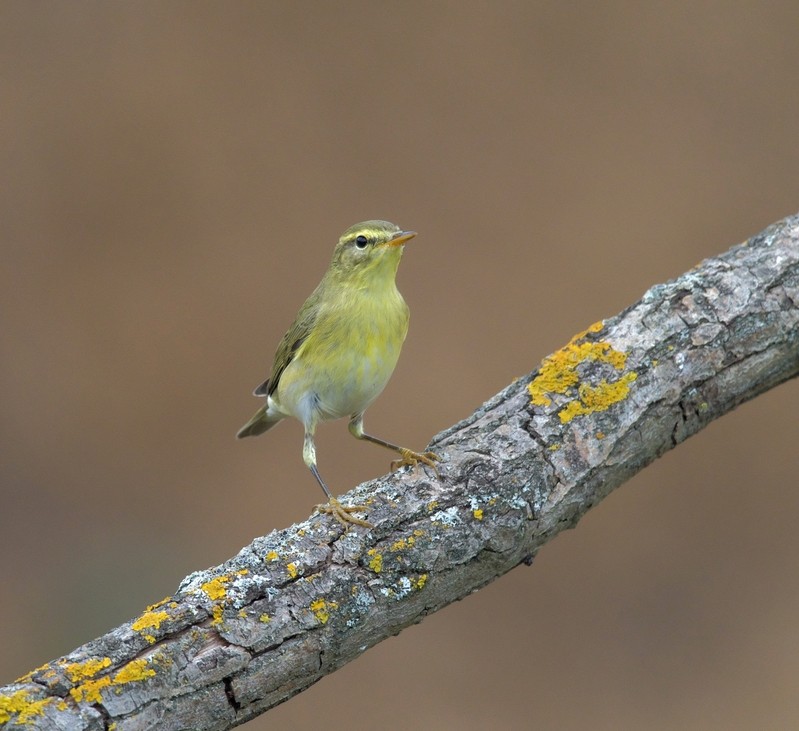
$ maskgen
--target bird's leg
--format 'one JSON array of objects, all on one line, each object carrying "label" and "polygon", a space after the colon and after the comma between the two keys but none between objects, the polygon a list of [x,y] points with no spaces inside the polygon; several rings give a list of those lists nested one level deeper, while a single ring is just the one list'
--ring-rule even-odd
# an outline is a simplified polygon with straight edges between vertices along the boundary
[{"label": "bird's leg", "polygon": [[349,506],[342,505],[331,493],[320,475],[316,465],[316,459],[315,446],[313,438],[313,432],[306,431],[304,440],[303,453],[303,459],[322,488],[328,499],[326,504],[316,506],[316,512],[330,514],[347,529],[353,524],[369,528],[374,527],[370,523],[352,515],[353,512],[366,510],[366,506],[359,505]]},{"label": "bird's leg", "polygon": [[415,466],[420,462],[432,468],[437,476],[438,472],[435,462],[440,461],[440,456],[431,451],[421,453],[402,447],[363,432],[363,414],[356,414],[351,419],[348,427],[351,434],[358,439],[368,441],[394,451],[400,454],[401,459],[392,461],[390,466],[393,471],[404,465]]}]

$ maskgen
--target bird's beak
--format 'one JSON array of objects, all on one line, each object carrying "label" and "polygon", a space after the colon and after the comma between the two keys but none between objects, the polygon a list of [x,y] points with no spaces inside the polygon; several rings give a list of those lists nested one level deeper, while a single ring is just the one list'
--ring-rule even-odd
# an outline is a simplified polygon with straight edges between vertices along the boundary
[{"label": "bird's beak", "polygon": [[417,232],[413,231],[402,231],[395,234],[391,240],[387,242],[386,246],[398,246],[402,245],[417,235]]}]

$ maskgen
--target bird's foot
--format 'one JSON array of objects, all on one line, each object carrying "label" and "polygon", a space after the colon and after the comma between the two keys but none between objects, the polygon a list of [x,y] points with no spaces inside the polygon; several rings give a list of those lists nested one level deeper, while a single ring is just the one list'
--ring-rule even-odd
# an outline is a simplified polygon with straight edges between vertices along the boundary
[{"label": "bird's foot", "polygon": [[436,463],[442,459],[435,453],[431,451],[427,451],[422,453],[416,452],[406,448],[399,448],[401,459],[392,461],[390,466],[393,471],[401,467],[407,465],[413,467],[421,463],[431,467],[437,476],[439,475]]},{"label": "bird's foot", "polygon": [[373,528],[372,524],[351,514],[353,513],[367,510],[366,506],[362,505],[344,506],[335,498],[331,498],[328,503],[316,506],[315,511],[321,513],[330,514],[341,524],[347,529],[353,524],[368,528]]}]

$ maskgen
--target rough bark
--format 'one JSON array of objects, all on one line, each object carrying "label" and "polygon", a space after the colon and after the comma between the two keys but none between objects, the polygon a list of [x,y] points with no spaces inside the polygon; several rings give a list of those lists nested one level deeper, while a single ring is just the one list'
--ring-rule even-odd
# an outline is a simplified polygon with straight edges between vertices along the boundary
[{"label": "rough bark", "polygon": [[530,563],[541,547],[635,473],[725,412],[799,373],[799,214],[775,224],[743,244],[644,294],[641,300],[616,316],[588,327],[526,377],[518,379],[460,423],[435,437],[430,447],[443,457],[438,476],[420,469],[403,471],[360,485],[343,502],[366,504],[373,529],[356,527],[346,532],[329,516],[313,516],[304,523],[258,538],[223,565],[187,576],[175,594],[124,625],[0,689],[0,726],[7,730],[23,728],[131,731],[145,729],[225,729],[239,725],[299,692],[380,641],[489,582],[523,562]]}]

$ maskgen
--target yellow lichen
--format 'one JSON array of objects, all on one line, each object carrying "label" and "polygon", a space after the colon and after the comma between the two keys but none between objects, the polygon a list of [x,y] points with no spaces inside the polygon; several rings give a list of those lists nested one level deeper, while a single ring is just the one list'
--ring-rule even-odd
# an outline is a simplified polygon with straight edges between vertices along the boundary
[{"label": "yellow lichen", "polygon": [[241,576],[249,574],[249,569],[244,568],[237,571],[236,570],[236,574]]},{"label": "yellow lichen", "polygon": [[109,677],[104,677],[96,680],[89,680],[73,688],[69,691],[75,702],[81,702],[85,700],[88,703],[101,703],[102,699],[100,691],[104,688],[109,687],[112,681]]},{"label": "yellow lichen", "polygon": [[310,603],[310,608],[320,623],[326,624],[330,616],[330,612],[338,607],[337,602],[332,601],[328,601],[322,598],[320,598]]},{"label": "yellow lichen", "polygon": [[473,510],[473,516],[476,520],[481,521],[483,520],[483,510],[481,509],[477,509]]},{"label": "yellow lichen", "polygon": [[376,549],[372,548],[367,551],[367,554],[371,557],[369,561],[369,566],[372,571],[379,574],[382,570],[383,564],[383,558],[382,554],[378,553]]},{"label": "yellow lichen", "polygon": [[212,618],[211,625],[218,625],[222,623],[224,607],[221,603],[220,604],[214,605],[212,609]]},{"label": "yellow lichen", "polygon": [[286,568],[289,575],[291,579],[296,578],[298,574],[298,570],[294,562],[287,564]]},{"label": "yellow lichen", "polygon": [[[75,702],[102,703],[101,691],[105,688],[128,683],[142,681],[155,675],[155,670],[149,667],[147,659],[136,659],[123,666],[112,678],[108,676],[96,679],[88,680],[69,690],[71,696]],[[102,668],[108,667],[108,664],[102,664]]]},{"label": "yellow lichen", "polygon": [[[170,602],[171,597],[167,596],[158,602],[148,606],[146,609],[146,613],[152,611]],[[171,602],[171,606],[177,606],[176,602]]]},{"label": "yellow lichen", "polygon": [[44,714],[44,708],[56,700],[51,697],[32,701],[30,691],[21,690],[9,695],[0,695],[0,726],[8,723],[15,714],[16,725],[29,725],[36,717]]},{"label": "yellow lichen", "polygon": [[142,681],[147,678],[155,676],[155,670],[148,666],[148,661],[142,658],[131,661],[121,668],[116,674],[113,679],[113,684],[123,684]]},{"label": "yellow lichen", "polygon": [[428,512],[432,512],[437,509],[438,505],[439,505],[438,501],[434,500],[427,504],[426,508]]},{"label": "yellow lichen", "polygon": [[600,322],[579,333],[563,348],[544,359],[536,377],[528,386],[532,404],[539,406],[548,406],[552,404],[552,395],[564,395],[573,398],[559,412],[560,421],[565,424],[575,417],[605,410],[628,396],[631,383],[638,377],[634,371],[623,374],[616,381],[610,382],[603,378],[596,387],[581,381],[577,366],[590,361],[608,364],[618,371],[622,371],[626,366],[627,354],[617,350],[607,341],[587,341],[586,334],[600,332],[603,326]]},{"label": "yellow lichen", "polygon": [[607,410],[611,405],[623,400],[629,395],[630,385],[637,377],[636,372],[628,372],[615,382],[609,383],[603,378],[598,386],[593,387],[588,384],[581,384],[579,390],[579,400],[572,401],[558,413],[562,423],[567,423],[577,416],[590,414],[594,412]]},{"label": "yellow lichen", "polygon": [[101,658],[95,658],[79,663],[69,663],[64,666],[65,671],[72,682],[78,682],[87,680],[93,677],[99,672],[104,669],[111,666],[111,660],[108,656]]},{"label": "yellow lichen", "polygon": [[159,629],[162,622],[169,619],[169,614],[165,611],[154,611],[150,608],[132,623],[131,627],[134,631],[141,632],[149,628]]},{"label": "yellow lichen", "polygon": [[259,617],[259,622],[263,623],[267,623],[271,621],[271,617],[266,613],[262,613]]},{"label": "yellow lichen", "polygon": [[[29,672],[24,676],[16,681],[14,682],[21,683],[29,682],[33,677],[35,675],[40,673],[43,680],[52,680],[56,679],[58,672],[52,663],[45,663],[45,664]],[[61,661],[59,665],[63,666],[65,662]]]},{"label": "yellow lichen", "polygon": [[390,546],[390,550],[393,552],[404,550],[409,548],[413,546],[415,542],[415,536],[408,536],[410,537],[398,539]]},{"label": "yellow lichen", "polygon": [[230,577],[226,576],[220,576],[201,585],[202,590],[211,600],[218,600],[226,597],[226,590],[225,585],[230,581]]},{"label": "yellow lichen", "polygon": [[279,555],[276,551],[272,550],[265,555],[264,560],[267,561],[273,561],[278,560],[279,556]]},{"label": "yellow lichen", "polygon": [[416,590],[422,590],[425,585],[428,578],[428,574],[426,573],[421,575],[417,578],[415,582],[415,586]]}]

